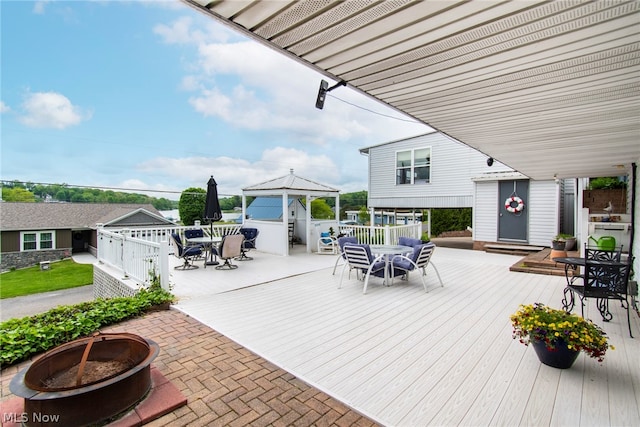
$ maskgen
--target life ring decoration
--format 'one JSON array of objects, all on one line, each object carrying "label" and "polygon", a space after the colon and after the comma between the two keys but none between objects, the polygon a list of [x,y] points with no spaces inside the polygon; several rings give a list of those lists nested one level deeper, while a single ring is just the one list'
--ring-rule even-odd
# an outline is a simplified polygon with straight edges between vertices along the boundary
[{"label": "life ring decoration", "polygon": [[[522,199],[517,196],[512,196],[508,198],[507,198],[505,202],[505,208],[508,212],[513,213],[517,213],[521,212],[524,208],[524,203]],[[515,202],[515,207],[514,205]]]}]

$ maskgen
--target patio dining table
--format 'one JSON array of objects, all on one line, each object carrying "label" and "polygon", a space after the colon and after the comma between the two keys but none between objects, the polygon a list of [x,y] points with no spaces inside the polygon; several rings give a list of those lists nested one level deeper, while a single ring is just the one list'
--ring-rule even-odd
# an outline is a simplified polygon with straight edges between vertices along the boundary
[{"label": "patio dining table", "polygon": [[370,245],[370,249],[373,254],[377,256],[383,256],[385,261],[384,280],[384,284],[388,286],[389,273],[391,268],[390,264],[392,259],[394,255],[402,255],[413,252],[413,247],[401,245]]},{"label": "patio dining table", "polygon": [[186,238],[187,242],[191,244],[200,244],[204,246],[207,253],[205,257],[205,261],[204,265],[205,269],[207,265],[218,265],[219,263],[214,260],[213,245],[221,242],[222,238],[217,236],[204,236],[202,237]]},{"label": "patio dining table", "polygon": [[[569,287],[576,279],[585,277],[578,273],[578,268],[587,266],[587,259],[583,257],[558,257],[553,260],[565,266],[565,276],[567,284],[564,290],[564,295],[562,300],[563,308],[568,311],[572,310],[575,304],[574,296]],[[589,259],[589,264],[595,266],[604,266],[620,268],[624,267],[627,264],[617,261],[609,260]],[[598,308],[603,307],[601,302],[602,298],[596,298]]]}]

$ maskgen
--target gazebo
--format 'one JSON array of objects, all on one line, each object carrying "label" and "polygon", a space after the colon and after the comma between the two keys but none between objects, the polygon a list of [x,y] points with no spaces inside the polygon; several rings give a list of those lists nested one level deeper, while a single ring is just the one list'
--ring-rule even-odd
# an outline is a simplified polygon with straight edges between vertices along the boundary
[{"label": "gazebo", "polygon": [[[260,233],[256,242],[261,251],[287,256],[290,254],[289,235],[289,224],[293,223],[296,230],[305,230],[301,240],[306,244],[306,251],[311,253],[319,236],[318,227],[320,223],[312,223],[311,210],[311,201],[318,198],[335,197],[335,227],[338,223],[340,210],[339,201],[339,190],[317,182],[295,175],[292,168],[289,174],[284,176],[253,185],[242,189],[242,195],[243,227],[253,227],[259,229]],[[246,200],[247,196],[262,197],[282,197],[282,217],[278,220],[266,220],[246,218],[247,204]],[[304,219],[299,218],[295,211],[290,213],[289,204],[289,198],[305,198],[305,204]]]}]

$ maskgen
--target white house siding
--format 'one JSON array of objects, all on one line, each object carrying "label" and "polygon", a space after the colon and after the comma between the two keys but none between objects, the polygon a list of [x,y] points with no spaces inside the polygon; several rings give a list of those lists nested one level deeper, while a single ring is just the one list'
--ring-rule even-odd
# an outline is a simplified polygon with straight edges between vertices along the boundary
[{"label": "white house siding", "polygon": [[528,212],[529,230],[529,244],[534,245],[549,246],[552,239],[558,232],[559,216],[559,187],[554,180],[536,181],[531,180],[529,188]]},{"label": "white house siding", "polygon": [[480,241],[487,241],[492,242],[497,240],[498,228],[497,210],[499,191],[497,181],[489,181],[487,182],[476,182],[475,189],[475,196],[476,202],[473,211],[473,240]]},{"label": "white house siding", "polygon": [[[529,193],[526,206],[528,218],[528,244],[532,245],[549,246],[552,239],[557,233],[558,227],[558,187],[552,179],[548,181],[529,181]],[[498,200],[499,190],[497,181],[477,181],[475,188],[476,201],[473,212],[473,237],[474,241],[494,242],[498,241],[498,207],[503,205]]]},{"label": "white house siding", "polygon": [[[451,208],[472,207],[474,186],[471,177],[485,173],[511,169],[495,161],[492,167],[487,166],[487,156],[440,133],[431,133],[411,138],[391,142],[368,148],[369,158],[369,206],[385,208]],[[396,166],[395,161],[396,152],[421,147],[431,147],[431,183],[417,184],[395,185]]]}]

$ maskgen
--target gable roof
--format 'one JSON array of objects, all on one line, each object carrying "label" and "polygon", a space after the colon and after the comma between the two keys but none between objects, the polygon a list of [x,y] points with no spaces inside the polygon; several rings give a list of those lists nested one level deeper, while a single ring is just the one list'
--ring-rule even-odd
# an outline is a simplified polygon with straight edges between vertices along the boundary
[{"label": "gable roof", "polygon": [[292,171],[290,174],[244,188],[243,191],[262,190],[278,190],[283,189],[305,191],[323,191],[338,192],[339,190],[296,175]]},{"label": "gable roof", "polygon": [[94,229],[98,223],[107,225],[123,224],[134,226],[172,224],[172,222],[166,219],[151,204],[117,204],[95,203],[35,203],[1,202],[0,207],[0,231],[63,229]]},{"label": "gable roof", "polygon": [[270,180],[241,189],[245,195],[273,195],[286,193],[291,194],[305,195],[308,194],[338,196],[339,190],[294,174],[292,169],[289,174],[281,177]]},{"label": "gable roof", "polygon": [[428,1],[335,1],[181,0],[211,17],[338,82],[343,81],[350,87],[467,144],[534,179],[600,176],[616,176],[629,172],[631,163],[640,158],[640,76],[637,63],[640,51],[640,1],[512,1],[490,0],[467,2],[452,0]]}]

